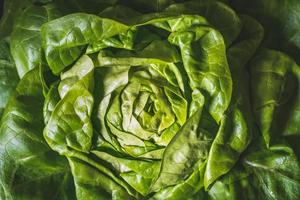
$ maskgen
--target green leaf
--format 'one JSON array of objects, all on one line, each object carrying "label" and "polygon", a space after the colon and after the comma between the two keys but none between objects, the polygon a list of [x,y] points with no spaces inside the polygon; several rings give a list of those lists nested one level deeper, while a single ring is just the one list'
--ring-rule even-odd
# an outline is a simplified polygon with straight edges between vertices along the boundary
[{"label": "green leaf", "polygon": [[84,0],[86,1],[78,0],[71,0],[73,1],[65,0],[52,0],[57,6],[64,14],[68,14],[78,12],[93,14],[97,14],[108,7],[115,5],[118,0]]},{"label": "green leaf", "polygon": [[[192,196],[197,194],[198,191],[203,192],[200,190],[203,186],[203,179],[206,163],[201,163],[200,161],[200,165],[195,165],[197,166],[192,174],[186,179],[178,184],[177,184],[173,186],[167,187],[159,191],[153,195],[150,199],[170,199],[174,200],[179,199],[177,200],[183,199],[188,197],[192,197],[192,199],[196,199]],[[204,197],[200,197],[201,200]]]},{"label": "green leaf", "polygon": [[[164,153],[160,172],[158,177],[152,187],[152,191],[157,191],[165,187],[175,185],[180,183],[182,179],[186,179],[199,166],[205,165],[205,161],[208,155],[208,152],[212,142],[213,133],[209,134],[212,129],[209,126],[205,128],[206,127],[202,125],[208,125],[204,117],[202,117],[202,110],[200,109],[192,115],[177,133],[170,143],[167,147]],[[203,179],[199,184],[202,184]]]},{"label": "green leaf", "polygon": [[215,200],[221,199],[228,200],[253,200],[258,199],[257,194],[258,190],[258,186],[252,183],[253,179],[252,174],[249,173],[243,168],[239,165],[235,167],[225,175],[221,178],[216,181],[211,187],[207,193],[208,199]]},{"label": "green leaf", "polygon": [[236,10],[238,10],[242,13],[248,14],[254,17],[260,21],[263,25],[266,31],[266,36],[264,40],[264,45],[268,48],[284,51],[293,57],[299,65],[300,47],[300,18],[299,14],[300,8],[300,2],[297,0],[283,0],[279,1],[259,0],[250,1],[244,0],[231,0],[230,2]]},{"label": "green leaf", "polygon": [[45,124],[47,124],[57,104],[60,100],[60,97],[58,91],[58,83],[54,83],[51,87],[47,94],[46,93],[45,100],[43,108],[43,112],[44,120]]},{"label": "green leaf", "polygon": [[267,146],[276,140],[277,137],[284,135],[299,135],[300,132],[299,127],[300,120],[299,113],[300,102],[299,81],[300,67],[289,57],[281,52],[266,49],[262,49],[253,59],[250,66],[251,74],[251,81],[253,109],[256,119],[265,140]]},{"label": "green leaf", "polygon": [[227,51],[228,60],[232,76],[233,84],[233,92],[229,108],[222,119],[220,128],[210,150],[204,178],[204,185],[206,189],[218,178],[229,171],[237,161],[241,153],[246,149],[252,138],[252,131],[251,108],[249,99],[250,95],[248,90],[249,86],[249,79],[246,71],[245,66],[258,47],[263,37],[263,28],[253,19],[246,16],[242,16],[243,28],[240,34],[239,40],[234,43]]},{"label": "green leaf", "polygon": [[154,12],[158,12],[162,10],[167,6],[173,2],[170,0],[154,0],[150,1],[144,0],[133,0],[129,1],[125,0],[120,0],[119,2],[122,4],[135,9],[136,10],[143,13]]},{"label": "green leaf", "polygon": [[75,184],[76,192],[76,199],[81,200],[95,200],[118,199],[136,199],[129,195],[124,188],[119,185],[110,178],[104,174],[103,174],[96,169],[92,167],[87,163],[75,158],[68,158]]},{"label": "green leaf", "polygon": [[[184,67],[189,77],[189,84],[192,90],[196,91],[198,90],[205,95],[205,105],[216,121],[219,122],[223,114],[228,107],[230,102],[232,90],[232,81],[229,68],[226,57],[225,50],[225,45],[221,34],[215,30],[205,27],[197,26],[186,30],[173,32],[169,37],[169,41],[174,44],[178,45],[180,49]],[[214,62],[209,61],[214,59]]]},{"label": "green leaf", "polygon": [[257,180],[257,188],[259,188],[261,193],[258,194],[264,198],[262,199],[276,199],[280,200],[287,199],[299,199],[300,195],[300,167],[299,162],[292,149],[286,145],[282,144],[278,144],[273,146],[268,149],[261,148],[248,154],[245,159],[245,165],[249,171],[253,172]]},{"label": "green leaf", "polygon": [[17,19],[15,24],[13,30],[11,37],[11,50],[18,72],[20,79],[30,70],[40,65],[42,61],[42,46],[41,35],[40,31],[42,24],[46,23],[46,22],[58,17],[60,15],[56,7],[50,4],[41,7],[39,6],[33,6],[29,7],[23,11]]},{"label": "green leaf", "polygon": [[[2,1],[3,7],[3,12],[1,16],[0,25],[0,38],[3,38],[8,36],[11,34],[15,21],[18,17],[22,11],[33,4],[33,1],[31,0],[4,0],[6,1]],[[44,0],[46,1],[48,0]]]},{"label": "green leaf", "polygon": [[9,40],[7,39],[2,39],[0,42],[0,81],[1,79],[0,86],[0,119],[1,117],[4,109],[9,99],[19,80],[15,66],[9,50],[10,50],[9,44]]},{"label": "green leaf", "polygon": [[[43,130],[43,118],[42,111],[44,98],[43,96],[41,82],[39,78],[38,68],[27,74],[19,83],[14,94],[7,105],[0,124],[0,186],[0,195],[1,199],[27,199],[32,198],[41,200],[46,198],[53,199],[67,199],[74,198],[73,189],[73,181],[70,175],[68,166],[65,159],[61,158],[48,147],[43,138],[42,132]],[[49,192],[54,196],[49,196]]]},{"label": "green leaf", "polygon": [[46,59],[50,67],[54,74],[60,73],[65,67],[70,65],[79,58],[83,51],[85,47],[88,43],[92,43],[102,39],[110,37],[128,29],[127,26],[112,20],[108,19],[102,19],[94,15],[87,14],[83,13],[78,13],[65,16],[47,23],[42,26],[41,30],[43,45],[45,52]]},{"label": "green leaf", "polygon": [[105,146],[107,147],[98,147],[97,150],[93,150],[92,153],[103,160],[111,164],[118,172],[123,179],[136,190],[140,193],[145,196],[149,192],[150,186],[152,182],[157,175],[159,171],[159,162],[150,160],[138,159],[132,159],[124,157],[124,155],[119,155],[113,148]]},{"label": "green leaf", "polygon": [[66,154],[69,148],[84,152],[89,152],[91,145],[93,133],[93,128],[90,119],[93,103],[93,99],[91,92],[93,81],[93,64],[91,59],[87,56],[83,56],[70,70],[61,75],[62,79],[60,86],[60,92],[61,100],[57,103],[45,128],[44,133],[45,139],[51,148],[61,154]]},{"label": "green leaf", "polygon": [[[176,13],[193,14],[202,16],[214,27],[221,33],[224,39],[226,46],[230,46],[230,45],[237,37],[242,27],[242,23],[241,20],[234,10],[225,4],[219,1],[211,0],[199,0],[195,1],[189,1],[181,3],[173,4],[166,8],[165,11],[169,13]],[[219,16],[222,15],[222,17]]]}]

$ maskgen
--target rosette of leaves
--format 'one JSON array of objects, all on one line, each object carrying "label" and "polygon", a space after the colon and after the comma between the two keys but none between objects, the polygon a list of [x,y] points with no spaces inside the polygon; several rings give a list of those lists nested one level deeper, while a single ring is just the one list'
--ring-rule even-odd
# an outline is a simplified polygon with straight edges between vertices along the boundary
[{"label": "rosette of leaves", "polygon": [[[249,17],[241,19],[226,6],[219,4],[227,16],[229,28],[236,32],[232,35],[227,34],[226,41],[219,30],[209,23],[203,16],[189,14],[179,15],[173,14],[172,10],[158,15],[146,15],[123,22],[116,17],[108,19],[110,13],[117,13],[126,8],[120,7],[102,12],[101,17],[85,14],[76,14],[63,17],[45,24],[41,29],[45,50],[45,56],[53,73],[60,73],[60,81],[51,89],[46,98],[44,113],[46,121],[44,136],[51,148],[68,158],[75,180],[76,191],[94,194],[90,185],[86,187],[80,178],[84,170],[78,171],[78,162],[86,162],[103,176],[110,177],[115,184],[120,186],[120,195],[128,194],[146,196],[156,192],[156,196],[164,195],[178,198],[195,193],[203,187],[208,188],[214,181],[232,168],[249,143],[251,138],[247,115],[249,104],[238,92],[233,93],[232,78],[226,54],[226,47],[233,43],[241,30],[241,25],[245,24],[245,32],[254,27],[259,31],[244,40],[251,45],[250,51],[254,51],[262,36],[259,24]],[[239,62],[243,63],[249,58],[246,54]],[[66,66],[76,61],[70,69],[65,70]],[[210,13],[209,19],[213,19],[214,13]],[[133,15],[138,15],[133,11],[127,10]],[[64,27],[60,31],[54,27]],[[178,193],[183,187],[185,192]],[[87,55],[81,56],[84,50]],[[224,36],[228,33],[224,29]],[[233,73],[239,74],[241,70]]]}]

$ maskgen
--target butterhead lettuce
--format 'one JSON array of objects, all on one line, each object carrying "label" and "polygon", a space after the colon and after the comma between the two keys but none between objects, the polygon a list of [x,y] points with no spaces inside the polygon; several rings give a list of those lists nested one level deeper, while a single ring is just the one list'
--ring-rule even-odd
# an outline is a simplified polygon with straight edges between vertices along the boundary
[{"label": "butterhead lettuce", "polygon": [[[1,24],[0,61],[0,195],[1,199],[71,199],[85,200],[116,199],[213,199],[217,200],[258,199],[300,199],[300,178],[299,151],[300,117],[299,91],[300,70],[297,56],[300,52],[295,48],[289,51],[283,43],[290,41],[297,45],[294,38],[290,40],[291,34],[273,33],[268,25],[272,13],[264,7],[255,10],[241,8],[238,1],[216,1],[212,0],[182,1],[158,0],[153,1],[91,0],[84,2],[79,0],[25,1],[21,4],[18,0],[5,1]],[[274,2],[273,9],[287,14],[290,7],[276,7]],[[282,27],[286,23],[290,25],[289,16],[280,21]],[[280,45],[273,45],[275,36],[280,39]],[[18,16],[9,12],[15,5]],[[295,24],[300,22],[295,17]]]}]

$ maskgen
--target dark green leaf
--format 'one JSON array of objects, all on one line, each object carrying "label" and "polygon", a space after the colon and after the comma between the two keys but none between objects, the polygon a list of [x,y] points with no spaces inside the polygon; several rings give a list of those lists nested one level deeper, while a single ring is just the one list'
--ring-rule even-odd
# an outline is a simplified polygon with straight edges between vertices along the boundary
[{"label": "dark green leaf", "polygon": [[15,66],[9,50],[10,50],[9,43],[8,39],[2,39],[0,42],[0,81],[1,79],[0,86],[0,119],[1,117],[4,109],[9,99],[19,80]]},{"label": "dark green leaf", "polygon": [[0,125],[0,174],[0,195],[1,199],[38,199],[42,200],[46,198],[51,199],[70,199],[74,198],[73,187],[73,183],[66,160],[60,157],[47,146],[43,138],[43,118],[42,111],[44,98],[43,96],[41,84],[39,77],[38,68],[27,74],[19,83],[17,87],[16,92],[10,100],[3,115]]}]

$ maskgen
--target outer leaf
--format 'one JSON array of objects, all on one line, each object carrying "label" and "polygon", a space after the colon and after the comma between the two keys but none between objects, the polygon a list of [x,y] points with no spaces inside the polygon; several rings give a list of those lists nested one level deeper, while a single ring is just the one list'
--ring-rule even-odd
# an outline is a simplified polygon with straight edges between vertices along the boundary
[{"label": "outer leaf", "polygon": [[90,166],[89,164],[75,158],[68,158],[71,167],[76,189],[76,198],[79,200],[91,200],[122,199],[129,199],[135,199],[127,193],[125,189],[112,180],[112,179],[98,171],[97,169]]},{"label": "outer leaf", "polygon": [[285,135],[299,135],[300,114],[299,110],[300,106],[300,102],[299,71],[299,66],[288,56],[280,52],[264,49],[258,53],[251,63],[251,77],[253,110],[258,124],[265,140],[267,147],[271,143],[276,140],[276,136]]},{"label": "outer leaf", "polygon": [[246,64],[258,47],[263,37],[263,28],[255,20],[249,17],[242,16],[243,28],[238,41],[231,46],[228,50],[227,53],[233,81],[233,93],[229,109],[221,122],[221,126],[210,150],[204,180],[204,186],[208,188],[210,184],[214,182],[218,177],[226,173],[234,166],[240,155],[247,147],[250,142],[252,135],[252,128],[251,111],[249,99],[250,97],[248,89],[249,85],[248,83],[249,79],[245,67]]},{"label": "outer leaf", "polygon": [[50,67],[54,74],[57,74],[63,70],[67,66],[71,64],[78,59],[82,52],[86,44],[95,42],[102,39],[110,37],[128,29],[127,26],[112,20],[108,19],[102,19],[96,16],[82,13],[76,14],[71,14],[45,24],[41,29],[43,42],[43,46],[45,49],[45,53],[47,61]]},{"label": "outer leaf", "polygon": [[191,197],[191,199],[195,199],[195,196],[198,194],[195,192],[201,192],[200,200],[204,198],[203,191],[199,190],[203,187],[203,179],[206,163],[201,163],[200,161],[199,165],[200,166],[196,165],[197,166],[192,174],[186,179],[180,183],[163,189],[156,193],[149,199],[165,199],[176,200],[185,199]]},{"label": "outer leaf", "polygon": [[17,87],[16,92],[9,102],[2,118],[0,125],[0,193],[1,199],[26,199],[33,198],[42,200],[46,198],[51,199],[67,199],[74,198],[72,180],[69,173],[69,168],[65,160],[50,150],[43,139],[42,133],[43,127],[43,117],[42,112],[44,96],[43,96],[41,82],[39,78],[39,74],[37,68],[27,74],[20,82]]},{"label": "outer leaf", "polygon": [[[18,17],[22,11],[33,4],[33,0],[6,0],[1,2],[3,5],[3,12],[1,16],[0,25],[0,38],[2,38],[10,35],[12,31],[15,21]],[[46,2],[51,0],[38,0],[34,2]]]},{"label": "outer leaf", "polygon": [[223,199],[226,200],[255,200],[260,198],[257,195],[258,190],[258,186],[252,183],[253,179],[252,180],[252,175],[248,173],[245,169],[238,165],[221,178],[215,182],[207,193],[208,199],[215,200]]},{"label": "outer leaf", "polygon": [[0,86],[0,119],[1,117],[4,109],[9,99],[19,80],[16,69],[9,50],[10,50],[9,45],[8,39],[2,39],[0,42],[0,81],[1,79]]},{"label": "outer leaf", "polygon": [[110,145],[104,143],[99,147],[101,148],[97,147],[97,150],[93,150],[92,153],[103,160],[111,164],[118,172],[122,178],[136,190],[140,193],[145,196],[148,194],[150,186],[151,185],[159,170],[159,162],[155,160],[137,159],[132,159],[128,158],[124,155],[120,154],[113,149]]},{"label": "outer leaf", "polygon": [[104,9],[110,6],[111,6],[115,5],[118,0],[84,0],[86,1],[78,0],[71,0],[73,1],[67,0],[52,0],[59,9],[65,14],[75,13],[79,12],[93,14],[98,14]]},{"label": "outer leaf", "polygon": [[146,0],[133,0],[129,1],[125,0],[119,0],[120,3],[133,8],[139,11],[140,12],[145,13],[152,12],[158,12],[162,10],[172,2],[171,0],[154,0],[150,1]]},{"label": "outer leaf", "polygon": [[266,31],[265,43],[266,47],[278,50],[283,50],[293,56],[299,64],[300,52],[300,18],[299,14],[300,8],[300,2],[297,0],[282,0],[278,1],[260,0],[249,1],[245,0],[231,0],[230,2],[236,10],[238,10],[242,13],[248,14],[254,17],[260,21],[263,25]]},{"label": "outer leaf", "polygon": [[11,40],[11,51],[18,71],[19,77],[23,77],[25,73],[41,64],[42,56],[42,51],[40,29],[43,24],[51,20],[60,16],[58,10],[52,5],[47,5],[42,7],[36,6],[32,6],[26,9],[17,19],[12,33]]},{"label": "outer leaf", "polygon": [[[179,46],[181,51],[183,63],[185,69],[189,77],[189,83],[192,90],[200,90],[205,95],[206,99],[205,103],[214,119],[218,122],[220,121],[223,114],[229,105],[232,91],[232,82],[230,73],[225,54],[225,45],[222,37],[219,32],[208,28],[200,27],[194,27],[187,30],[173,32],[169,37],[169,41]],[[214,62],[210,62],[213,58]]]},{"label": "outer leaf", "polygon": [[230,46],[231,43],[235,40],[239,33],[242,27],[242,23],[238,15],[230,7],[223,3],[219,1],[211,0],[199,0],[195,1],[188,1],[183,3],[173,4],[166,8],[165,11],[169,13],[176,13],[193,14],[203,16],[213,26],[219,31],[220,31],[224,39],[226,46]]},{"label": "outer leaf", "polygon": [[259,149],[250,153],[245,159],[245,166],[248,166],[249,171],[253,172],[255,176],[258,181],[260,190],[262,193],[262,199],[276,199],[280,200],[289,199],[300,199],[300,167],[299,162],[296,157],[291,148],[285,145],[275,145],[267,149]]}]

